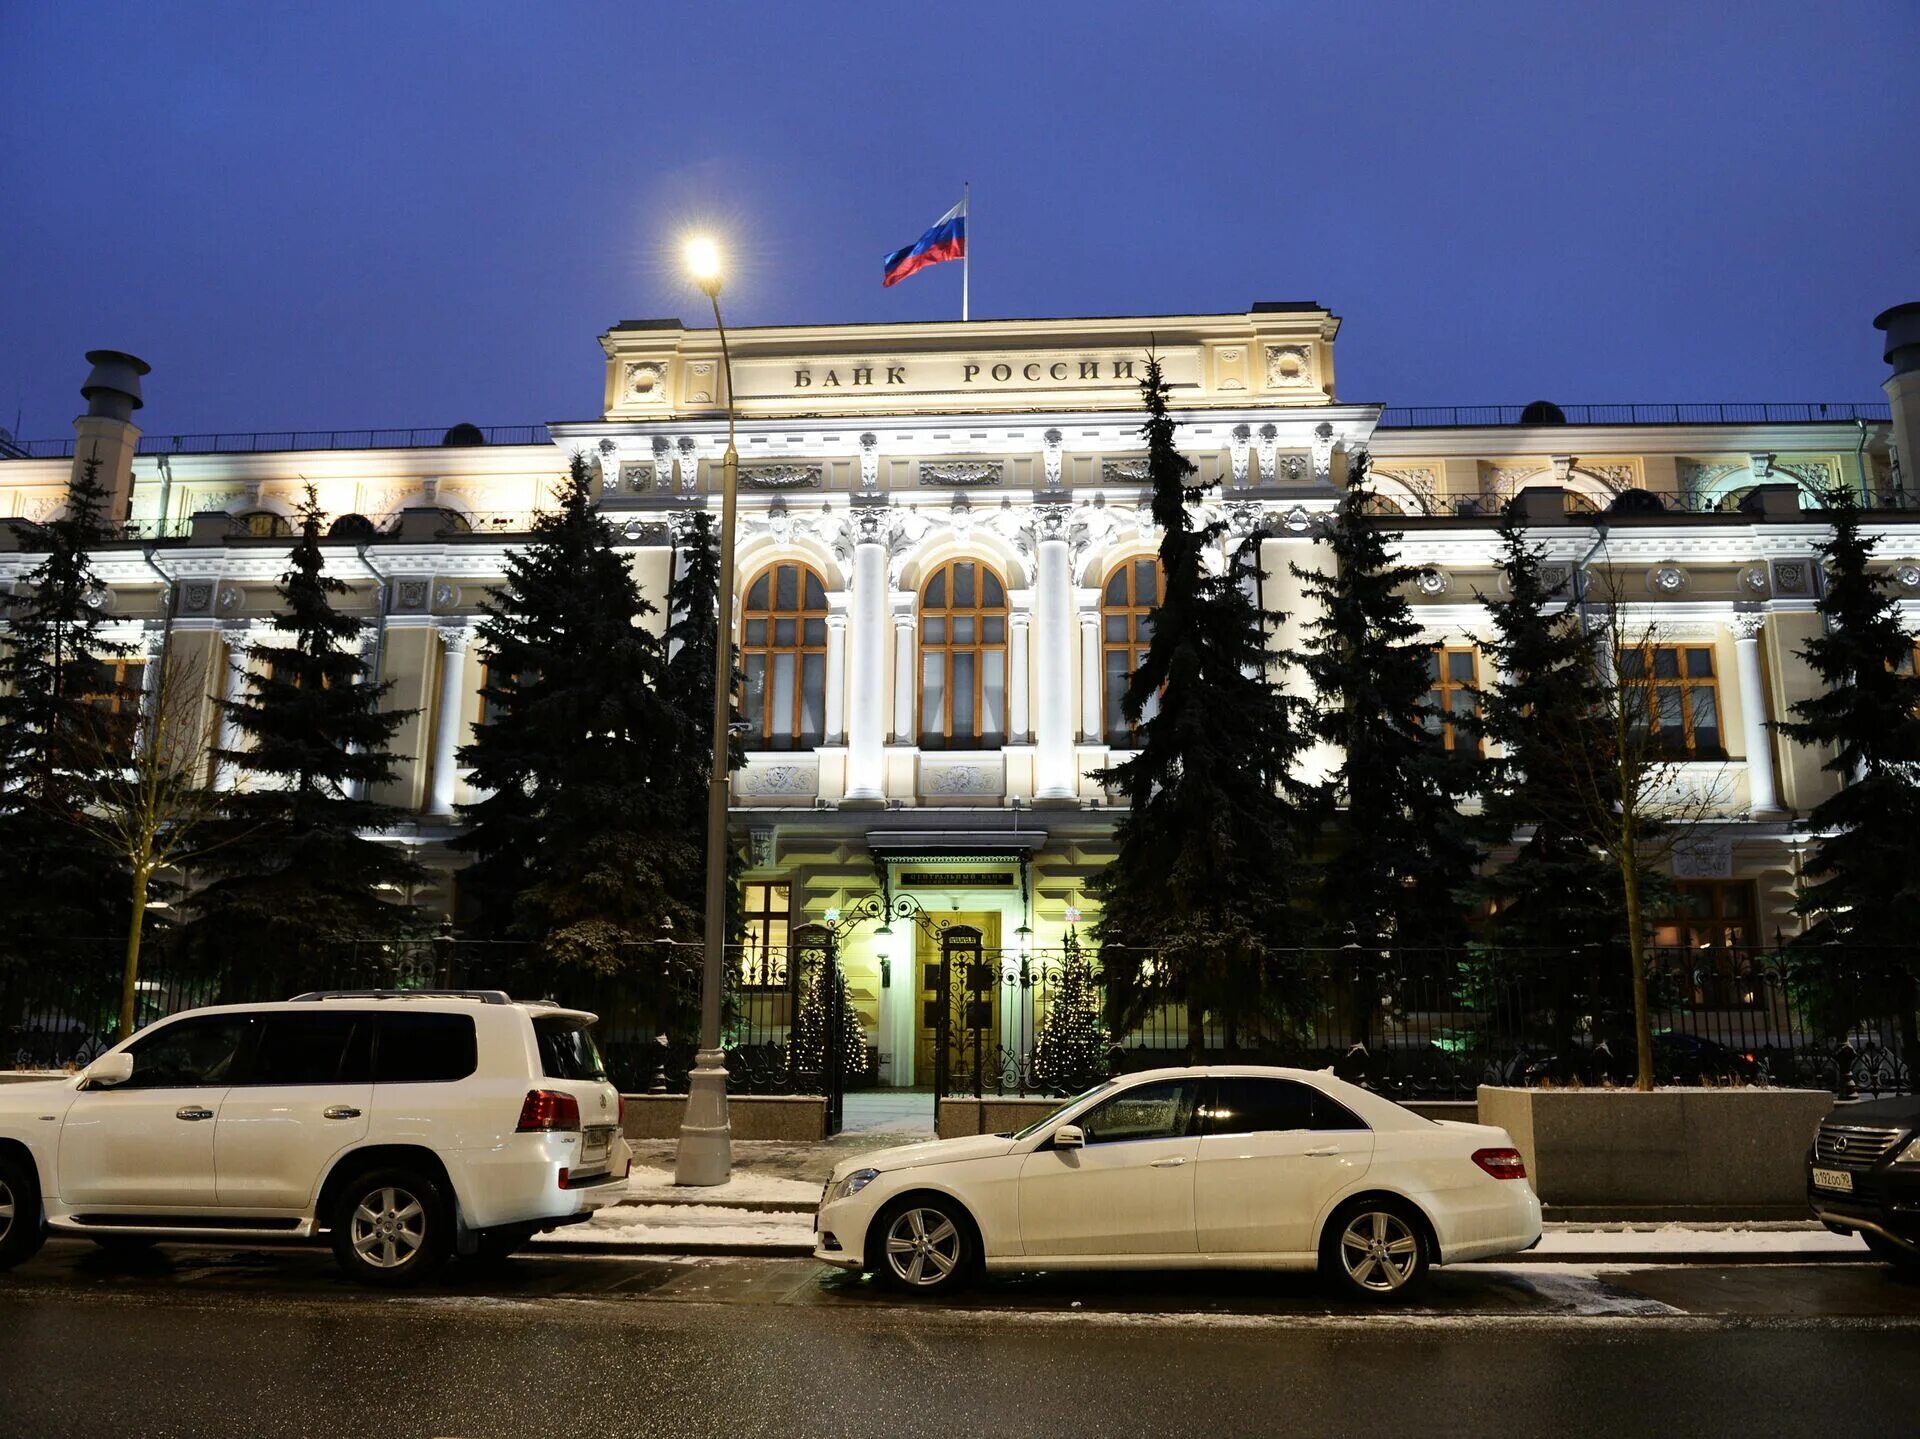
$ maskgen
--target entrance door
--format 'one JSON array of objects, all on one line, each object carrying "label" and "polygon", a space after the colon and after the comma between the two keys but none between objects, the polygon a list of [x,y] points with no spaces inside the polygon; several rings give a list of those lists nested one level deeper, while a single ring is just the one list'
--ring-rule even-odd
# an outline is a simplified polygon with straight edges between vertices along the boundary
[{"label": "entrance door", "polygon": [[[919,1084],[934,1084],[943,1006],[950,1016],[948,1054],[949,1088],[961,1093],[958,1076],[965,1069],[965,1092],[972,1092],[973,1032],[969,1020],[980,1020],[985,1027],[978,1035],[980,1052],[990,1068],[998,1063],[999,1005],[997,974],[1001,916],[996,912],[957,912],[933,917],[947,924],[935,937],[917,930],[916,951],[919,1003],[915,1074]],[[946,956],[954,939],[960,940],[959,967],[948,964]]]}]

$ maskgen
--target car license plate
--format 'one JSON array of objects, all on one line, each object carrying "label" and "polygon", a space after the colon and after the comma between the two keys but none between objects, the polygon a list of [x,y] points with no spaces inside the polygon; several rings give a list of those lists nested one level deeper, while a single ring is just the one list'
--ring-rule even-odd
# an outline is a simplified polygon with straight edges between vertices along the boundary
[{"label": "car license plate", "polygon": [[604,1160],[609,1154],[614,1131],[610,1128],[601,1127],[586,1130],[583,1136],[581,1155],[583,1161]]},{"label": "car license plate", "polygon": [[1814,1185],[1819,1188],[1828,1189],[1845,1192],[1851,1192],[1853,1188],[1853,1176],[1849,1171],[1815,1167],[1811,1172]]}]

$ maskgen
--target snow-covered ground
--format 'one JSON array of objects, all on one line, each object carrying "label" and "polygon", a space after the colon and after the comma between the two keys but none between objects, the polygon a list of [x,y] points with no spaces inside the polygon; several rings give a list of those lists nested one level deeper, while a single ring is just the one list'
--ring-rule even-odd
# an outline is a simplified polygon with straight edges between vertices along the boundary
[{"label": "snow-covered ground", "polygon": [[736,1167],[728,1181],[718,1186],[684,1187],[675,1185],[672,1170],[636,1165],[629,1173],[628,1191],[635,1200],[662,1203],[692,1203],[701,1205],[752,1204],[787,1204],[810,1213],[820,1200],[822,1185],[816,1182],[760,1173]]},{"label": "snow-covered ground", "polygon": [[541,1236],[543,1240],[561,1243],[626,1244],[656,1248],[676,1246],[717,1246],[781,1250],[799,1246],[811,1250],[813,1242],[811,1214],[770,1213],[723,1205],[687,1205],[620,1204],[597,1211],[589,1223],[568,1226]]},{"label": "snow-covered ground", "polygon": [[1549,1224],[1540,1244],[1531,1254],[1547,1258],[1604,1259],[1615,1255],[1671,1254],[1677,1257],[1759,1253],[1787,1257],[1861,1254],[1865,1247],[1857,1237],[1836,1235],[1818,1226],[1775,1224],[1693,1226],[1674,1224],[1613,1226]]}]

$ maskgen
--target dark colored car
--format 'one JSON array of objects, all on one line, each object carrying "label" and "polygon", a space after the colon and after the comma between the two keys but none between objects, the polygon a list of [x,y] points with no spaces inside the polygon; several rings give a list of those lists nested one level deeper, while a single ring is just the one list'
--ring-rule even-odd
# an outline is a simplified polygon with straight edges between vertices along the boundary
[{"label": "dark colored car", "polygon": [[1837,1110],[1820,1126],[1808,1156],[1808,1197],[1814,1215],[1837,1233],[1859,1233],[1875,1254],[1906,1269],[1920,1269],[1920,1096],[1856,1103]]}]

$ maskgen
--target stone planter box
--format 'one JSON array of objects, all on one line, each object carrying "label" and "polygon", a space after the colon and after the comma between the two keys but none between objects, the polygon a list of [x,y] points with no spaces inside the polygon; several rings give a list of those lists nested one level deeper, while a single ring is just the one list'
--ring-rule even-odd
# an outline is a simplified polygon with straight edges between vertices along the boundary
[{"label": "stone planter box", "polygon": [[1670,1088],[1645,1093],[1629,1090],[1545,1090],[1482,1086],[1478,1096],[1479,1121],[1506,1129],[1523,1155],[1531,1183],[1554,1218],[1725,1218],[1806,1217],[1804,1159],[1816,1127],[1836,1103],[1827,1092],[1761,1088]]},{"label": "stone planter box", "polygon": [[[823,1096],[763,1096],[733,1095],[727,1100],[733,1140],[823,1141],[826,1136],[826,1102]],[[687,1101],[686,1094],[626,1094],[624,1132],[629,1140],[678,1139]]]}]

